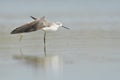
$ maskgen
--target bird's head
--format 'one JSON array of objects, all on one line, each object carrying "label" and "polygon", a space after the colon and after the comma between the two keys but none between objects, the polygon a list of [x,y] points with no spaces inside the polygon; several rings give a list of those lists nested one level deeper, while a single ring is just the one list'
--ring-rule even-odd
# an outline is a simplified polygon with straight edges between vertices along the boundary
[{"label": "bird's head", "polygon": [[63,26],[64,25],[60,22],[56,22],[56,24],[60,27],[62,27],[66,29],[70,29],[70,28]]}]

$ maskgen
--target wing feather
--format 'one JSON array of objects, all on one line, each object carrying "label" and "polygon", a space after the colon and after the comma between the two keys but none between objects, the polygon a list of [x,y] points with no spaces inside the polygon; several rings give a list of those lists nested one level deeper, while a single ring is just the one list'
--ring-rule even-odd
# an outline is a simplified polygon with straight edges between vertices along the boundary
[{"label": "wing feather", "polygon": [[29,23],[27,23],[13,30],[11,33],[12,34],[25,33],[35,31],[42,29],[42,28],[47,26],[48,28],[49,24],[49,21],[48,23],[45,16],[44,16],[39,19],[32,16],[30,17],[35,20]]},{"label": "wing feather", "polygon": [[23,25],[13,30],[11,33],[12,34],[25,33],[29,32],[36,31],[44,27],[43,23],[38,20],[34,20],[36,21],[33,21],[29,23]]}]

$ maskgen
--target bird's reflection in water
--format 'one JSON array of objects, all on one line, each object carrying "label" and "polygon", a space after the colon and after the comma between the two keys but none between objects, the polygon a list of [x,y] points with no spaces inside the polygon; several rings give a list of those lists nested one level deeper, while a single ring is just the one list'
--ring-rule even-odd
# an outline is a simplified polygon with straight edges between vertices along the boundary
[{"label": "bird's reflection in water", "polygon": [[62,69],[63,63],[62,65],[63,61],[62,63],[62,57],[58,56],[48,56],[44,57],[36,56],[31,56],[25,55],[21,54],[23,55],[18,55],[14,56],[14,58],[19,60],[23,61],[23,63],[32,69],[34,69],[34,70],[38,75],[38,76],[42,74],[44,76],[44,80],[61,80],[62,76]]}]

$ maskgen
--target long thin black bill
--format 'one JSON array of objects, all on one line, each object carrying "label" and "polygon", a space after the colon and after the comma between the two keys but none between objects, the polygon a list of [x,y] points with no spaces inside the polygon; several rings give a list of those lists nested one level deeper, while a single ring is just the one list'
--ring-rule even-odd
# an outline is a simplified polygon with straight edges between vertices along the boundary
[{"label": "long thin black bill", "polygon": [[70,29],[70,28],[63,26],[62,27],[66,29]]}]

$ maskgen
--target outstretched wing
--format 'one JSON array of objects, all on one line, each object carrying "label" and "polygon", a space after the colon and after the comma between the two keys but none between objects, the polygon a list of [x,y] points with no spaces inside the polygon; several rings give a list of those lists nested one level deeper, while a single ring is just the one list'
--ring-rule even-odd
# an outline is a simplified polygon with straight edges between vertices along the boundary
[{"label": "outstretched wing", "polygon": [[45,20],[45,16],[44,16],[39,19],[32,16],[30,17],[35,20],[31,22],[23,25],[13,30],[11,33],[12,34],[25,33],[39,30],[46,26],[48,26],[48,23],[46,19]]},{"label": "outstretched wing", "polygon": [[10,33],[12,34],[23,33],[27,32],[36,31],[37,29],[37,27],[38,21],[35,21],[28,23],[21,26],[15,29]]}]

